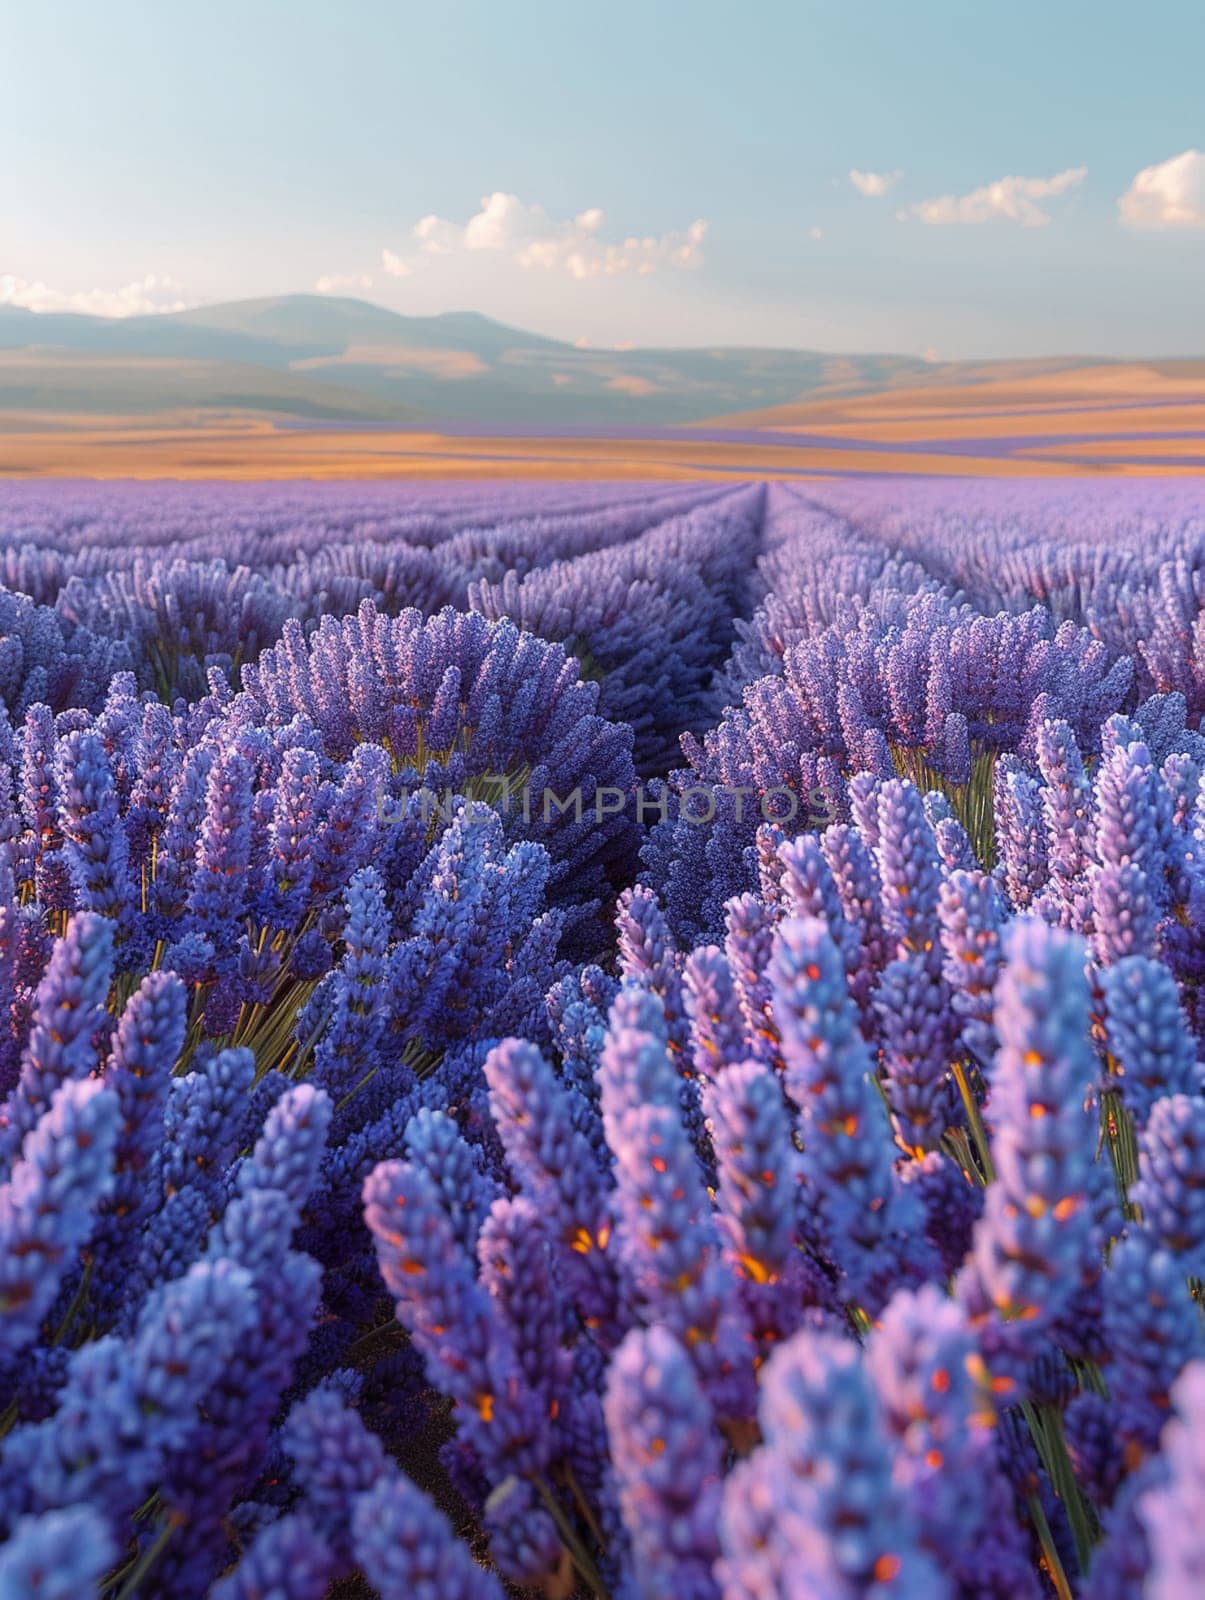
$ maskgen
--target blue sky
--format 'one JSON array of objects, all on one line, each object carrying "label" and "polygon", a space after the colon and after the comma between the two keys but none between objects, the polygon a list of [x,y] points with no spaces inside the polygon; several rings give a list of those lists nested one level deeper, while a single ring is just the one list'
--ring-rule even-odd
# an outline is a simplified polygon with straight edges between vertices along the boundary
[{"label": "blue sky", "polygon": [[1205,6],[1062,0],[956,3],[952,0],[787,0],[739,5],[708,0],[443,0],[420,6],[400,0],[211,0],[203,6],[136,0],[29,0],[4,7],[0,97],[0,296],[26,304],[116,311],[316,288],[358,294],[406,312],[475,309],[545,333],[602,344],[767,344],[995,357],[1053,352],[1205,355],[1205,92]]}]

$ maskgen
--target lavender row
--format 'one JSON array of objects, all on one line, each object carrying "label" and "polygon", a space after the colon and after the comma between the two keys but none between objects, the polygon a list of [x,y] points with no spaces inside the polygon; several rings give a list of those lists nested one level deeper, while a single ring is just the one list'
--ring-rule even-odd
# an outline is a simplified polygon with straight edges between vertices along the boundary
[{"label": "lavender row", "polygon": [[[773,488],[693,502],[627,536],[568,554],[473,581],[470,612],[363,602],[347,616],[289,617],[242,662],[210,663],[199,692],[164,703],[132,665],[97,660],[97,693],[53,705],[12,697],[0,737],[0,1095],[1,1594],[320,1597],[348,1577],[382,1595],[625,1597],[1184,1595],[1199,1581],[1205,1375],[1202,1042],[1205,1025],[1205,751],[1197,703],[1103,626],[1104,591],[1073,616],[1024,586],[1064,535],[978,532],[999,570],[928,508],[933,537],[865,488],[822,494]],[[667,816],[646,832],[631,807],[515,808],[512,792],[632,796],[652,790]],[[1127,580],[1163,616],[1158,562],[1191,538],[1169,511]],[[683,761],[662,791],[638,782],[668,756],[667,727],[683,734]],[[71,655],[71,625],[39,636],[46,666]],[[1188,682],[1193,633],[1168,623]],[[1125,542],[1123,506],[1100,537]]]},{"label": "lavender row", "polygon": [[5,551],[0,525],[0,571],[14,593],[0,597],[8,613],[0,692],[12,712],[32,704],[97,709],[113,673],[127,669],[168,703],[202,698],[214,668],[237,688],[239,671],[279,640],[289,622],[311,633],[325,616],[345,617],[366,600],[392,614],[412,608],[431,616],[446,605],[510,617],[577,655],[582,672],[603,682],[603,712],[634,727],[642,769],[663,771],[672,763],[683,727],[704,728],[719,704],[710,688],[732,644],[733,623],[762,597],[754,571],[761,532],[762,491],[648,491],[607,506],[603,486],[594,486],[601,507],[541,513],[539,495],[524,517],[472,522],[446,509],[365,520],[365,508],[281,491],[205,496],[150,538],[121,496],[98,494],[89,518],[68,501],[59,515],[29,522],[29,508],[8,508],[16,539]]},{"label": "lavender row", "polygon": [[[618,906],[618,970],[567,973],[548,994],[543,1037],[451,1053],[423,1080],[385,1060],[349,1100],[321,1074],[257,1073],[250,1048],[188,1049],[186,983],[153,971],[112,1021],[113,925],[82,912],[55,948],[36,988],[6,1126],[24,1138],[6,1190],[6,1336],[15,1390],[0,1489],[13,1554],[61,1529],[79,1558],[78,1507],[92,1511],[96,1583],[144,1568],[160,1594],[252,1594],[273,1570],[287,1594],[319,1594],[338,1575],[363,1570],[381,1593],[500,1594],[433,1507],[393,1465],[431,1425],[431,1388],[451,1401],[455,1433],[442,1448],[443,1502],[467,1509],[501,1575],[522,1586],[628,1594],[1043,1593],[1046,1572],[1067,1592],[1137,1594],[1146,1565],[1183,1575],[1195,1557],[1177,1508],[1201,1492],[1190,1449],[1205,1342],[1193,1286],[1204,1262],[1198,1224],[1201,1064],[1176,980],[1156,955],[1118,954],[1037,914],[1010,911],[998,883],[981,871],[906,781],[863,783],[857,824],[788,840],[764,830],[760,892],[731,902],[723,944],[680,951],[650,890],[628,891]],[[355,1000],[372,980],[384,899],[370,870],[349,888],[344,1049],[369,1061],[371,1019]],[[367,1228],[405,1343],[383,1324],[354,1205],[362,1181]]]}]

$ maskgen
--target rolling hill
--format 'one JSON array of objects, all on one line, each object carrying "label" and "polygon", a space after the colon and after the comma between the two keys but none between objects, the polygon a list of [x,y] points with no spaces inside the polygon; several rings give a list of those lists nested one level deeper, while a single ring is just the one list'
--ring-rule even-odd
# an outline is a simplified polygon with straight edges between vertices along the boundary
[{"label": "rolling hill", "polygon": [[[0,307],[0,413],[160,416],[185,413],[253,415],[329,422],[414,421],[611,427],[681,425],[729,414],[772,414],[777,408],[920,386],[982,382],[994,373],[994,363],[935,364],[902,355],[840,355],[796,350],[729,348],[604,350],[581,348],[511,328],[473,312],[410,318],[358,299],[295,295],[118,319]],[[1081,358],[1007,365],[1053,371],[1086,365]]]}]

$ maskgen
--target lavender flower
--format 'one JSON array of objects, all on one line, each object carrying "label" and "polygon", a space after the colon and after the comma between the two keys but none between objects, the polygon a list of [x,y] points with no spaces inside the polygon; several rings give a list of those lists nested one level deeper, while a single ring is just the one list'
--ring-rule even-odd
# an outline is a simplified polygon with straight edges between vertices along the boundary
[{"label": "lavender flower", "polygon": [[610,1249],[612,1227],[608,1183],[584,1134],[576,1126],[571,1097],[574,1092],[559,1083],[538,1049],[511,1039],[494,1048],[485,1060],[484,1071],[490,1090],[490,1105],[512,1172],[547,1223],[557,1252],[557,1271],[564,1274],[577,1304],[588,1321],[607,1327],[615,1316],[616,1287]]},{"label": "lavender flower", "polygon": [[490,1553],[500,1572],[512,1582],[527,1587],[540,1587],[556,1593],[574,1582],[569,1555],[562,1543],[555,1522],[530,1481],[512,1476],[505,1479],[485,1499],[482,1522],[489,1541]]},{"label": "lavender flower", "polygon": [[244,1103],[254,1078],[254,1060],[249,1050],[235,1049],[219,1051],[183,1077],[173,1079],[164,1116],[164,1138],[157,1151],[157,1175],[167,1192],[222,1175],[238,1149]]},{"label": "lavender flower", "polygon": [[1139,1126],[1145,1123],[1154,1103],[1163,1095],[1199,1095],[1202,1080],[1195,1047],[1183,1014],[1175,982],[1164,966],[1141,955],[1124,957],[1099,975],[1104,998],[1106,1043],[1110,1086],[1119,1087],[1126,1108]]},{"label": "lavender flower", "polygon": [[1088,913],[1083,883],[1091,853],[1092,799],[1080,751],[1072,729],[1065,721],[1045,722],[1037,737],[1038,763],[1043,782],[1040,799],[1046,831],[1046,857],[1060,924],[1077,932],[1086,932]]},{"label": "lavender flower", "polygon": [[1185,1367],[1171,1394],[1176,1413],[1163,1434],[1162,1449],[1167,1465],[1167,1480],[1148,1491],[1137,1505],[1150,1542],[1151,1560],[1147,1589],[1153,1600],[1170,1600],[1198,1589],[1205,1575],[1205,1537],[1202,1532],[1201,1512],[1205,1494],[1205,1459],[1202,1454],[1202,1420],[1205,1415],[1205,1364],[1198,1360]]},{"label": "lavender flower", "polygon": [[1021,1531],[1012,1516],[1008,1486],[996,1463],[992,1427],[995,1419],[988,1377],[964,1311],[933,1286],[927,1285],[917,1292],[902,1291],[891,1300],[867,1347],[866,1368],[875,1388],[885,1428],[897,1444],[895,1478],[905,1487],[924,1547],[961,1588],[978,1588],[987,1593],[1037,1596],[1041,1591],[1030,1566]]},{"label": "lavender flower", "polygon": [[791,1139],[791,1124],[775,1074],[758,1061],[747,1061],[728,1067],[707,1097],[719,1177],[718,1211],[727,1249],[746,1285],[745,1301],[757,1332],[764,1338],[779,1339],[795,1330],[802,1264],[795,1250],[795,1229],[799,1206],[799,1159]]},{"label": "lavender flower", "polygon": [[686,1351],[664,1327],[630,1331],[613,1358],[608,1377],[605,1408],[610,1447],[618,1479],[620,1502],[643,1589],[648,1593],[682,1596],[686,1600],[718,1600],[720,1589],[711,1568],[720,1551],[716,1526],[723,1480],[723,1448],[710,1407]]},{"label": "lavender flower", "polygon": [[994,1070],[992,1158],[997,1172],[974,1236],[973,1277],[1003,1320],[1034,1328],[1055,1318],[1083,1279],[1097,1270],[1097,1238],[1092,1206],[1095,1131],[1084,1108],[1095,1079],[1095,1065],[1088,1037],[1089,1002],[1082,941],[1031,920],[1018,920],[1005,938],[1005,967],[997,987],[995,1023],[1001,1046]]},{"label": "lavender flower", "polygon": [[270,1524],[260,1531],[243,1554],[236,1567],[218,1580],[210,1591],[211,1600],[255,1600],[276,1594],[287,1595],[290,1600],[322,1600],[338,1570],[330,1550],[305,1515],[293,1512]]},{"label": "lavender flower", "polygon": [[466,1547],[455,1536],[449,1524],[419,1489],[397,1471],[390,1471],[357,1498],[351,1521],[356,1554],[381,1600],[502,1600],[503,1591],[496,1578],[476,1565]]},{"label": "lavender flower", "polygon": [[[687,1346],[710,1398],[722,1416],[742,1417],[750,1405],[753,1350],[748,1323],[732,1291],[734,1278],[725,1260],[698,1162],[676,1108],[653,1102],[616,1116],[604,1108],[604,1121],[616,1164],[616,1241],[622,1267],[632,1283],[636,1305],[647,1320],[660,1321]],[[639,1048],[642,1035],[633,1035],[632,1044]]]},{"label": "lavender flower", "polygon": [[242,915],[248,898],[251,851],[252,769],[247,759],[235,747],[220,753],[209,771],[204,815],[196,844],[196,866],[188,903],[190,913],[200,931],[222,939]]},{"label": "lavender flower", "polygon": [[302,747],[288,750],[283,757],[269,838],[269,857],[263,870],[260,915],[269,926],[284,929],[295,927],[306,911],[314,872],[313,833],[317,820],[320,765],[317,753]]},{"label": "lavender flower", "polygon": [[916,1156],[937,1148],[954,1117],[954,1100],[948,1068],[956,1047],[956,1031],[950,1011],[948,992],[937,965],[927,953],[912,953],[890,962],[881,975],[875,998],[883,1046],[882,1084],[898,1144]]},{"label": "lavender flower", "polygon": [[1155,1446],[1170,1410],[1170,1392],[1179,1373],[1189,1361],[1205,1358],[1205,1331],[1198,1308],[1187,1291],[1183,1263],[1143,1232],[1135,1232],[1115,1246],[1104,1282],[1104,1333],[1113,1358],[1111,1385],[1118,1407],[1117,1428],[1127,1450],[1127,1465],[1132,1469]]},{"label": "lavender flower", "polygon": [[1025,771],[1008,765],[1003,760],[997,765],[995,801],[997,851],[1001,867],[1001,876],[1011,904],[1022,911],[1033,908],[1048,878],[1040,783]]},{"label": "lavender flower", "polygon": [[74,732],[61,741],[57,754],[58,824],[64,840],[64,855],[79,907],[118,918],[132,909],[127,840],[119,809],[116,783],[103,744],[95,734]]},{"label": "lavender flower", "polygon": [[456,1402],[458,1416],[469,1440],[486,1461],[511,1464],[520,1471],[538,1471],[546,1464],[550,1446],[547,1410],[525,1384],[517,1351],[498,1323],[488,1292],[477,1282],[472,1262],[457,1241],[432,1181],[418,1166],[393,1161],[377,1168],[364,1184],[365,1217],[375,1240],[382,1276],[395,1301],[397,1313],[426,1362],[429,1374]]},{"label": "lavender flower", "polygon": [[69,1080],[87,1075],[96,1063],[94,1036],[102,1029],[111,974],[113,945],[111,924],[93,913],[84,913],[70,920],[65,937],[57,942],[49,964],[34,997],[28,1040],[22,1059],[20,1080],[4,1109],[4,1123],[0,1130],[0,1152],[11,1157],[25,1134],[49,1104],[55,1088]]},{"label": "lavender flower", "polygon": [[856,1346],[839,1336],[801,1331],[771,1357],[761,1386],[760,1417],[764,1442],[758,1452],[727,1475],[719,1524],[722,1557],[717,1570],[725,1597],[742,1600],[780,1591],[815,1597],[864,1592],[943,1596],[952,1592],[947,1580],[920,1550],[907,1521],[905,1502],[892,1480],[872,1394]]},{"label": "lavender flower", "polygon": [[850,1297],[857,1300],[869,1292],[882,1264],[879,1255],[894,1229],[905,1227],[906,1206],[893,1189],[889,1143],[884,1114],[870,1079],[871,1064],[845,984],[840,958],[823,922],[785,921],[779,929],[773,971],[775,1015],[782,1038],[786,1088],[800,1110],[804,1149],[801,1167],[823,1216],[827,1246],[848,1277]]},{"label": "lavender flower", "polygon": [[102,1516],[92,1508],[82,1505],[19,1519],[11,1530],[6,1546],[0,1553],[0,1595],[9,1600],[35,1595],[46,1600],[77,1600],[84,1595],[97,1592],[103,1578],[114,1562],[116,1547]]},{"label": "lavender flower", "polygon": [[742,1059],[747,1052],[744,1018],[732,972],[724,952],[716,946],[699,946],[687,958],[684,969],[684,998],[691,1029],[691,1060],[696,1075],[701,1079],[715,1079],[729,1065]]},{"label": "lavender flower", "polygon": [[1205,1277],[1205,1103],[1198,1097],[1179,1094],[1156,1100],[1139,1138],[1139,1180],[1131,1194],[1146,1227],[1164,1248],[1181,1257],[1185,1271],[1193,1277]]},{"label": "lavender flower", "polygon": [[569,1373],[569,1361],[562,1347],[562,1331],[566,1325],[566,1308],[559,1286],[555,1281],[552,1243],[538,1208],[530,1201],[522,1197],[494,1200],[477,1240],[481,1282],[491,1297],[501,1326],[509,1333],[528,1389],[542,1401],[550,1418],[556,1415]]},{"label": "lavender flower", "polygon": [[72,1356],[59,1405],[51,1419],[18,1427],[9,1435],[0,1469],[0,1505],[18,1515],[86,1501],[103,1507],[113,1520],[128,1517],[156,1483],[171,1455],[186,1448],[201,1428],[198,1409],[214,1390],[240,1341],[250,1331],[255,1311],[248,1274],[226,1262],[194,1266],[184,1277],[158,1291],[141,1310],[136,1331],[128,1341],[112,1336],[83,1346]]},{"label": "lavender flower", "polygon": [[951,1003],[962,1020],[961,1039],[979,1067],[990,1071],[997,1044],[993,1021],[993,991],[1003,961],[1001,936],[1005,915],[1002,899],[993,879],[982,872],[955,870],[942,882],[939,905],[944,976],[951,992]]},{"label": "lavender flower", "polygon": [[769,967],[776,918],[752,895],[732,899],[727,908],[724,950],[733,978],[751,1054],[762,1060],[774,1061],[777,1051],[777,1034],[771,1011]]},{"label": "lavender flower", "polygon": [[879,788],[876,856],[882,891],[884,930],[897,956],[925,952],[931,948],[939,895],[940,875],[934,842],[919,792],[910,784],[892,779]]},{"label": "lavender flower", "polygon": [[98,1207],[113,1189],[113,1162],[118,1140],[119,1107],[116,1097],[97,1082],[66,1082],[56,1091],[50,1107],[26,1139],[9,1181],[0,1190],[0,1347],[13,1354],[34,1340],[40,1323],[53,1304],[61,1282],[79,1265],[79,1252],[96,1228]]},{"label": "lavender flower", "polygon": [[359,1416],[347,1406],[332,1384],[316,1389],[292,1408],[281,1430],[280,1447],[292,1463],[292,1477],[298,1489],[300,1513],[341,1562],[348,1562],[351,1554],[350,1525],[357,1498],[382,1480],[389,1471],[388,1459],[379,1439],[365,1427]]},{"label": "lavender flower", "polygon": [[115,1271],[120,1260],[127,1258],[141,1224],[155,1209],[155,1191],[149,1179],[162,1132],[171,1076],[183,1049],[186,1027],[186,991],[172,973],[149,973],[125,1006],[114,1035],[112,1051],[105,1072],[105,1082],[118,1101],[121,1126],[116,1148],[114,1193],[105,1206],[104,1232]]}]

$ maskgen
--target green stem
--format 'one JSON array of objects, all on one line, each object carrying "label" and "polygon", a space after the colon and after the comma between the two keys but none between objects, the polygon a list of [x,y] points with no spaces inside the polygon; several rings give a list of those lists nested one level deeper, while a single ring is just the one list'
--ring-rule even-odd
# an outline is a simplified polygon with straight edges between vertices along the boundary
[{"label": "green stem", "polygon": [[1091,1560],[1091,1552],[1095,1539],[1090,1513],[1084,1501],[1070,1458],[1059,1412],[1051,1407],[1036,1408],[1030,1401],[1023,1401],[1021,1407],[1041,1460],[1056,1493],[1064,1505],[1075,1541],[1077,1558],[1081,1574],[1086,1574]]},{"label": "green stem", "polygon": [[579,1484],[571,1466],[566,1466],[565,1471],[566,1480],[592,1536],[601,1549],[605,1545],[605,1539],[587,1499]]},{"label": "green stem", "polygon": [[93,1262],[89,1258],[79,1284],[52,1342],[57,1346],[63,1342],[80,1310],[86,1302],[92,1276]]},{"label": "green stem", "polygon": [[176,1529],[176,1521],[168,1519],[154,1541],[143,1554],[130,1571],[117,1595],[116,1600],[130,1600],[137,1592],[142,1582],[156,1563]]},{"label": "green stem", "polygon": [[540,1496],[553,1519],[561,1538],[581,1576],[591,1588],[598,1600],[610,1600],[610,1594],[591,1556],[585,1548],[545,1479],[538,1478],[533,1481]]},{"label": "green stem", "polygon": [[962,1062],[955,1062],[951,1068],[960,1094],[983,1173],[985,1184],[995,1182],[994,1165],[991,1158],[988,1134],[982,1118],[978,1104],[966,1075],[965,1067]]},{"label": "green stem", "polygon": [[1046,1516],[1037,1494],[1028,1496],[1027,1507],[1039,1539],[1048,1572],[1059,1600],[1074,1600],[1074,1596],[1057,1550]]},{"label": "green stem", "polygon": [[1104,1139],[1108,1146],[1124,1214],[1128,1220],[1134,1215],[1129,1199],[1129,1191],[1138,1178],[1138,1154],[1133,1122],[1118,1093],[1109,1089],[1101,1096],[1101,1111]]}]

